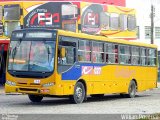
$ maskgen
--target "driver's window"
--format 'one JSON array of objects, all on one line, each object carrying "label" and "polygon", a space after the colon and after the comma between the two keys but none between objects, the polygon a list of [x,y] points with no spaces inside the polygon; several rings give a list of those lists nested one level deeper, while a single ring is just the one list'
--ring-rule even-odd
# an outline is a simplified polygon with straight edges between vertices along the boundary
[{"label": "driver's window", "polygon": [[75,43],[74,38],[66,37],[61,36],[59,39],[58,54],[58,72],[60,73],[67,70],[75,63],[76,59],[76,41]]}]

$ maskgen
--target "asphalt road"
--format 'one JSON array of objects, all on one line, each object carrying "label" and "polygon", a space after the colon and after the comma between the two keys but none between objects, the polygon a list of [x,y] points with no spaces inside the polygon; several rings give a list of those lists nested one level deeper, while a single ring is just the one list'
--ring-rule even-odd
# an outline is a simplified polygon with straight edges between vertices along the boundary
[{"label": "asphalt road", "polygon": [[106,95],[105,97],[101,98],[93,98],[89,97],[87,101],[81,104],[71,104],[68,98],[44,98],[42,102],[40,103],[33,103],[29,100],[27,95],[9,95],[1,94],[0,97],[0,114],[4,113],[8,113],[19,114],[19,113],[26,114],[31,114],[29,113],[36,114],[124,114],[122,113],[131,114],[135,114],[140,113],[145,114],[160,113],[160,88],[158,88],[153,90],[140,93],[139,92],[136,98],[123,98],[118,95]]},{"label": "asphalt road", "polygon": [[[25,114],[27,114],[26,120],[29,119],[28,117],[32,118],[32,120],[37,120],[33,118],[37,118],[42,118],[43,114],[52,115],[54,114],[54,118],[56,114],[61,114],[61,118],[65,114],[71,115],[72,113],[72,118],[76,117],[76,120],[80,120],[83,116],[84,117],[83,119],[89,115],[87,114],[92,114],[90,119],[97,118],[93,116],[95,115],[103,118],[107,113],[107,118],[121,118],[123,114],[137,114],[135,115],[144,114],[151,114],[160,113],[160,88],[157,88],[152,90],[139,93],[137,95],[135,98],[123,98],[118,95],[106,95],[105,97],[101,98],[93,98],[89,97],[87,101],[81,104],[71,104],[68,98],[44,98],[42,102],[40,103],[33,103],[29,100],[27,95],[5,95],[4,93],[0,94],[0,114],[3,115],[14,114],[12,115],[22,114],[19,116],[24,117]],[[70,115],[68,119],[64,116],[65,120],[70,120]],[[34,116],[34,114],[38,115],[38,117],[31,117],[33,115]],[[86,114],[82,116],[76,116],[81,114]],[[99,114],[103,114],[103,116],[101,115],[97,115]],[[29,114],[33,114],[32,115],[27,115]],[[58,118],[55,119],[59,120]],[[1,116],[0,119],[1,120]]]}]

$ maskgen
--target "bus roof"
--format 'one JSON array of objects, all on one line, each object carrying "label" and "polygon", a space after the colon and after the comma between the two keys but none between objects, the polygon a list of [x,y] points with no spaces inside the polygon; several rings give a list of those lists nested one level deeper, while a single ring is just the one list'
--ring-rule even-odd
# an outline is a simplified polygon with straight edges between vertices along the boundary
[{"label": "bus roof", "polygon": [[64,36],[68,36],[82,38],[94,40],[99,41],[103,41],[115,43],[131,45],[140,46],[149,47],[153,48],[157,48],[157,45],[144,43],[138,42],[129,41],[121,39],[116,39],[108,38],[107,36],[97,35],[91,35],[83,33],[78,33],[67,31],[62,30],[58,30],[58,33],[64,35]]},{"label": "bus roof", "polygon": [[23,32],[27,31],[25,32],[29,31],[27,32],[35,31],[33,32],[38,31],[44,31],[53,32],[57,31],[58,33],[58,34],[66,36],[81,38],[99,41],[104,41],[113,43],[117,44],[116,43],[128,45],[140,46],[153,48],[157,48],[157,45],[144,43],[136,42],[129,41],[121,39],[116,39],[108,38],[107,36],[97,35],[91,35],[83,33],[77,33],[69,31],[56,29],[49,29],[33,28],[29,28],[31,29],[26,29],[16,30],[13,32]]}]

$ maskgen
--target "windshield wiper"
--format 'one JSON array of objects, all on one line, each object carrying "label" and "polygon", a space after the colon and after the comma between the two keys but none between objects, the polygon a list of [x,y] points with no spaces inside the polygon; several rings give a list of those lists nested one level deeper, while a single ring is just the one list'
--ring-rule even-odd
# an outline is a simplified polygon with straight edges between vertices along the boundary
[{"label": "windshield wiper", "polygon": [[49,46],[46,41],[46,39],[43,39],[43,42],[47,51],[48,57],[48,62],[49,64],[49,60],[51,52]]},{"label": "windshield wiper", "polygon": [[[17,49],[20,45],[22,41],[21,37],[17,42],[15,47],[13,48],[12,53],[12,61],[14,64],[14,60],[17,52]],[[13,63],[12,65],[12,70],[13,68]]]}]

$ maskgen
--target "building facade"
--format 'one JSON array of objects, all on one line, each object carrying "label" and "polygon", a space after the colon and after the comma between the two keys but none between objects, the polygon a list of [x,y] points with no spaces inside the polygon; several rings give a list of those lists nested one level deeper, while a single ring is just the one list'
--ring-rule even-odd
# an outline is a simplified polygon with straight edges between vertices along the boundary
[{"label": "building facade", "polygon": [[155,6],[154,7],[154,44],[158,45],[158,49],[160,50],[160,9],[159,4],[160,6],[160,0],[140,0],[136,1],[132,0],[126,0],[126,6],[129,7],[134,8],[136,9],[137,25],[137,40],[140,42],[151,43],[151,5]]}]

